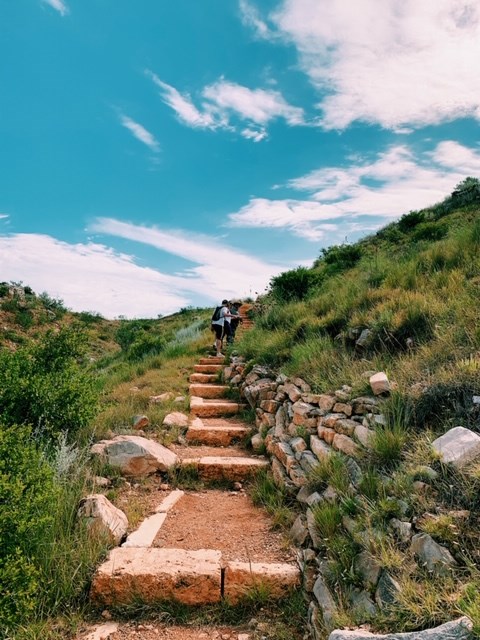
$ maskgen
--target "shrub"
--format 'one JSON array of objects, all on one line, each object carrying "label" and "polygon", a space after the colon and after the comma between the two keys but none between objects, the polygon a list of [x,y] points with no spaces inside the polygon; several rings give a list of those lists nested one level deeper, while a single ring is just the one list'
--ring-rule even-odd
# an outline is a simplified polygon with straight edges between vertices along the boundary
[{"label": "shrub", "polygon": [[318,281],[318,275],[310,269],[303,267],[298,267],[296,269],[281,273],[281,274],[272,278],[270,282],[270,289],[273,297],[278,301],[287,302],[294,300],[304,300]]},{"label": "shrub", "polygon": [[414,240],[436,241],[440,240],[446,236],[448,232],[448,227],[447,225],[434,222],[425,222],[418,225],[413,232],[413,236]]},{"label": "shrub", "polygon": [[407,233],[413,229],[418,225],[425,221],[425,216],[424,212],[420,211],[412,211],[407,214],[403,215],[398,222],[398,227],[401,232]]},{"label": "shrub", "polygon": [[165,339],[160,336],[151,335],[144,332],[137,336],[134,342],[129,346],[127,355],[129,360],[139,360],[147,356],[155,355],[163,351],[166,345]]},{"label": "shrub", "polygon": [[321,264],[328,265],[327,272],[329,273],[337,273],[353,267],[359,261],[362,256],[362,248],[357,244],[353,245],[343,244],[341,245],[334,245],[326,249],[322,249],[320,257],[316,264],[316,266]]},{"label": "shrub", "polygon": [[95,413],[97,397],[93,377],[81,369],[78,361],[83,351],[85,337],[74,329],[65,329],[57,333],[49,333],[41,344],[19,348],[15,353],[5,351],[0,353],[0,413],[5,424],[28,424],[32,426],[37,437],[53,438],[62,432],[74,434],[89,424]]},{"label": "shrub", "polygon": [[8,426],[2,425],[0,429],[0,627],[8,627],[25,619],[35,609],[39,580],[39,569],[35,559],[53,521],[58,497],[55,487],[53,472],[36,445],[32,442],[30,428],[14,425]]}]

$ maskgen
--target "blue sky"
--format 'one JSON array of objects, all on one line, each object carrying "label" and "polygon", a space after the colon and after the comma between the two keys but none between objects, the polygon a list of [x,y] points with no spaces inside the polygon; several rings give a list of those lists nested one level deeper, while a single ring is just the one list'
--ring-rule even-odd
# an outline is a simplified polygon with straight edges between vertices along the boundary
[{"label": "blue sky", "polygon": [[314,261],[323,246],[356,240],[409,211],[442,200],[466,175],[480,176],[480,73],[480,6],[477,0],[355,0],[146,0],[18,0],[0,3],[0,80],[0,279],[18,281],[62,299],[71,309],[97,311],[106,316],[153,317],[190,305],[214,305],[217,300],[263,292],[273,274]]}]

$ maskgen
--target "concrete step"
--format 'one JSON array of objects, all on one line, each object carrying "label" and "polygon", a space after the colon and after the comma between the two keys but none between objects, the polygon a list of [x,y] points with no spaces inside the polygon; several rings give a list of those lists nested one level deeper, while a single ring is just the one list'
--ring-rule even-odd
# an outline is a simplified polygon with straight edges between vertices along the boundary
[{"label": "concrete step", "polygon": [[238,414],[237,413],[246,405],[235,402],[226,400],[207,399],[196,396],[190,396],[190,409],[193,414],[199,417],[218,417]]},{"label": "concrete step", "polygon": [[90,596],[96,606],[128,605],[140,602],[146,604],[173,601],[187,605],[205,605],[220,602],[223,596],[230,604],[236,604],[257,588],[267,591],[271,600],[282,598],[300,585],[300,572],[296,565],[283,563],[222,562],[222,552],[217,550],[205,549],[194,551],[175,548],[114,548],[107,559],[97,570],[93,579]]},{"label": "concrete step", "polygon": [[190,375],[190,382],[193,383],[207,384],[214,383],[218,382],[218,374],[211,374],[195,373]]},{"label": "concrete step", "polygon": [[189,393],[191,396],[195,396],[206,399],[217,399],[224,398],[228,392],[230,388],[226,385],[212,384],[203,384],[195,383],[190,385],[189,389]]},{"label": "concrete step", "polygon": [[206,456],[201,458],[184,458],[181,462],[181,466],[195,466],[198,470],[199,476],[202,480],[209,481],[220,481],[225,480],[234,482],[237,481],[244,481],[250,478],[258,471],[269,466],[268,460],[259,458],[245,457],[211,456]]},{"label": "concrete step", "polygon": [[251,428],[247,425],[239,423],[235,424],[228,423],[211,425],[213,424],[204,423],[201,419],[197,418],[190,426],[186,434],[187,442],[220,447],[227,447],[242,440],[251,433]]},{"label": "concrete step", "polygon": [[156,548],[133,548],[117,547],[111,551],[107,559],[97,570],[93,579],[90,596],[94,603],[101,606],[118,605],[126,605],[137,602],[150,603],[165,601],[173,601],[188,605],[205,605],[219,602],[221,598],[221,551],[205,550],[191,551],[180,549]]},{"label": "concrete step", "polygon": [[205,358],[200,358],[198,364],[204,365],[217,364],[223,364],[225,360],[225,356],[219,357],[214,356],[210,356]]},{"label": "concrete step", "polygon": [[195,366],[194,364],[194,369],[195,373],[211,374],[215,374],[222,370],[223,369],[223,365],[217,364],[196,364]]}]

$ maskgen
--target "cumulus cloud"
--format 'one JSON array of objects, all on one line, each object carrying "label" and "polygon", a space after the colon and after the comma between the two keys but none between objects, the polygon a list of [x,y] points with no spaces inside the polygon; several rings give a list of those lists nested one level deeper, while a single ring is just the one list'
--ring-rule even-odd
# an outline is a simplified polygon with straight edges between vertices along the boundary
[{"label": "cumulus cloud", "polygon": [[116,252],[104,245],[92,243],[82,244],[69,244],[46,235],[30,234],[17,234],[0,237],[0,265],[3,279],[23,281],[38,292],[47,291],[50,295],[63,299],[68,307],[78,311],[86,310],[99,312],[110,318],[120,315],[145,317],[171,313],[188,304],[188,297],[176,287],[175,280],[155,270],[137,265],[132,256]]},{"label": "cumulus cloud", "polygon": [[185,125],[195,128],[214,130],[218,129],[236,131],[239,123],[244,123],[240,132],[243,137],[259,142],[267,137],[266,126],[275,119],[282,119],[290,126],[305,125],[305,115],[303,109],[289,104],[279,91],[271,89],[251,89],[223,79],[204,87],[198,99],[199,106],[197,107],[188,93],[181,94],[176,88],[164,82],[154,73],[147,71],[148,75],[159,89],[162,100],[176,113],[178,119]]},{"label": "cumulus cloud", "polygon": [[384,222],[408,212],[413,207],[420,208],[429,206],[445,198],[459,182],[469,175],[479,174],[480,166],[480,150],[466,147],[454,141],[442,141],[431,150],[417,155],[406,145],[396,145],[379,154],[373,161],[358,159],[352,160],[349,167],[325,167],[289,181],[287,186],[298,193],[303,191],[305,199],[279,199],[253,198],[243,208],[229,215],[229,225],[239,227],[284,229],[298,236],[315,242],[325,235],[346,230],[358,231],[360,224],[364,231],[373,229],[370,217],[378,218],[377,228]]},{"label": "cumulus cloud", "polygon": [[158,142],[152,134],[144,127],[127,116],[122,114],[120,116],[120,121],[123,126],[132,133],[133,136],[148,147],[155,153],[159,152],[160,146]]},{"label": "cumulus cloud", "polygon": [[477,0],[437,0],[433,2],[419,2],[415,0],[390,0],[386,3],[375,0],[361,0],[352,5],[341,0],[284,0],[280,9],[271,17],[280,35],[297,47],[301,66],[321,95],[319,107],[323,113],[319,123],[326,129],[344,129],[355,121],[377,123],[386,128],[406,132],[412,128],[439,123],[461,117],[480,118],[480,79],[474,60],[480,59],[480,6]]},{"label": "cumulus cloud", "polygon": [[44,3],[50,6],[60,13],[63,17],[64,16],[68,13],[68,8],[64,0],[43,0]]}]

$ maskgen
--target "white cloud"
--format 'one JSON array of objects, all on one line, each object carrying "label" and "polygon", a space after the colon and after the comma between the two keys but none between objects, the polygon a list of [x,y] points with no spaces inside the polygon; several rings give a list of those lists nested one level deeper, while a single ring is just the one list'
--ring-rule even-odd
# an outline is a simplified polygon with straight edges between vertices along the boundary
[{"label": "white cloud", "polygon": [[120,117],[120,121],[122,125],[132,133],[135,138],[150,148],[153,152],[157,153],[160,149],[160,146],[158,142],[152,134],[140,124],[136,122],[127,116],[122,114]]},{"label": "white cloud", "polygon": [[0,214],[0,219],[5,219],[9,217],[8,214]]},{"label": "white cloud", "polygon": [[220,120],[228,119],[231,114],[236,115],[243,120],[249,121],[259,125],[267,125],[272,119],[283,118],[290,126],[296,126],[304,124],[304,114],[303,109],[289,105],[278,91],[272,90],[257,89],[253,90],[243,86],[222,79],[217,82],[204,88],[202,95],[206,101],[204,108],[208,111],[219,116]]},{"label": "white cloud", "polygon": [[237,130],[237,120],[248,125],[240,130],[242,136],[257,142],[266,138],[267,134],[265,128],[270,122],[276,119],[282,119],[290,126],[297,126],[306,124],[303,109],[290,105],[284,98],[280,92],[272,89],[250,89],[241,85],[221,79],[203,88],[199,101],[201,105],[197,107],[189,94],[182,94],[175,88],[162,81],[156,74],[146,71],[148,75],[159,89],[162,100],[174,110],[179,120],[184,124],[193,128],[215,130],[219,129],[233,131]]},{"label": "white cloud", "polygon": [[44,3],[47,4],[56,10],[63,16],[67,14],[69,10],[64,0],[43,0]]},{"label": "white cloud", "polygon": [[239,7],[243,24],[252,29],[259,38],[274,37],[267,24],[262,20],[256,7],[246,0],[239,0]]},{"label": "white cloud", "polygon": [[257,130],[247,127],[241,131],[241,134],[244,138],[253,140],[255,142],[259,142],[265,139],[268,135],[265,129],[257,129]]},{"label": "white cloud", "polygon": [[38,292],[47,291],[50,295],[63,299],[68,307],[78,311],[86,310],[99,312],[108,317],[123,315],[130,317],[155,317],[158,313],[167,314],[175,311],[189,303],[188,296],[178,291],[175,280],[155,270],[136,265],[131,256],[115,252],[103,245],[91,243],[71,245],[46,235],[28,234],[18,234],[9,236],[0,236],[0,270],[4,279],[24,282]]},{"label": "white cloud", "polygon": [[207,236],[179,231],[164,231],[157,228],[131,224],[109,218],[99,218],[91,227],[91,231],[123,238],[149,245],[192,262],[194,266],[169,278],[178,289],[193,292],[210,299],[247,295],[254,291],[263,290],[271,277],[282,270],[282,266],[269,264],[222,243]]},{"label": "white cloud", "polygon": [[319,106],[323,113],[320,123],[327,129],[344,129],[357,120],[379,124],[384,127],[404,132],[410,129],[468,116],[480,119],[480,78],[474,61],[480,59],[480,6],[477,0],[440,0],[419,2],[415,0],[391,0],[385,3],[374,0],[359,0],[353,4],[340,0],[284,0],[280,9],[271,17],[283,38],[297,46],[301,66],[322,96]]},{"label": "white cloud", "polygon": [[469,175],[479,174],[480,168],[480,150],[471,149],[452,141],[445,141],[438,144],[433,150],[417,156],[405,145],[393,146],[370,162],[360,159],[353,159],[348,167],[326,167],[290,181],[287,186],[298,192],[305,192],[308,199],[294,199],[274,200],[254,198],[237,212],[230,214],[229,225],[241,227],[285,229],[300,237],[315,241],[321,239],[326,233],[333,234],[348,230],[357,231],[360,225],[366,230],[372,230],[372,220],[365,222],[367,216],[387,220],[402,215],[414,207],[418,209],[432,205],[442,200],[452,191],[456,184]]},{"label": "white cloud", "polygon": [[168,106],[174,110],[180,121],[189,126],[196,128],[208,128],[212,129],[216,127],[215,123],[211,115],[207,113],[202,113],[196,108],[188,94],[182,95],[178,90],[164,82],[155,74],[146,70],[146,74],[152,79],[154,83],[160,90],[162,99]]}]

